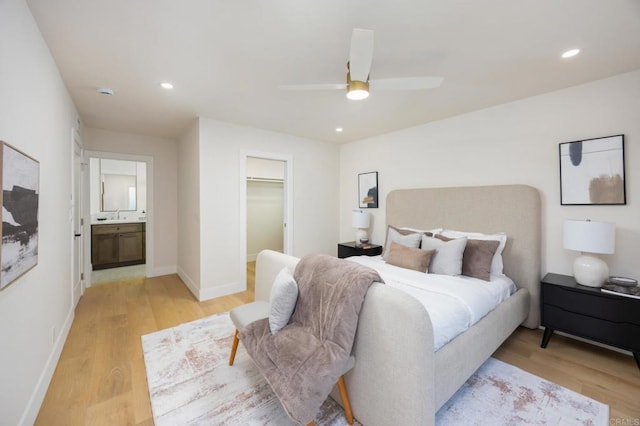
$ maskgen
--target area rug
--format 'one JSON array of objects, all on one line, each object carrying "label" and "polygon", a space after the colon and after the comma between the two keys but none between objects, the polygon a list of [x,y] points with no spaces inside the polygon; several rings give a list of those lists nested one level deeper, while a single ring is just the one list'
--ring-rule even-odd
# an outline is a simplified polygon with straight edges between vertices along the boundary
[{"label": "area rug", "polygon": [[[293,425],[270,388],[240,344],[234,365],[227,365],[233,337],[234,328],[227,314],[220,314],[143,336],[142,342],[152,409],[155,425]],[[497,360],[490,358],[437,413],[436,425],[463,424],[490,425],[501,424],[565,424],[608,425],[608,406]],[[341,426],[347,424],[342,408],[329,397],[316,417],[316,425]]]}]

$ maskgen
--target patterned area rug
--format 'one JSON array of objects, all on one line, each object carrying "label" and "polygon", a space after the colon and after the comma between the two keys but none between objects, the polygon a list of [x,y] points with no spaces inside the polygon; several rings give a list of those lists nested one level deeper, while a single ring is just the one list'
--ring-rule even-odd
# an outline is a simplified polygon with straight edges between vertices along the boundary
[{"label": "patterned area rug", "polygon": [[[209,317],[143,336],[142,341],[153,415],[156,425],[293,425],[277,399],[240,344],[234,365],[229,367],[228,362],[234,329],[227,313]],[[480,368],[437,414],[436,423],[440,425],[461,424],[491,425],[500,424],[563,424],[608,425],[608,406],[491,358]],[[342,408],[329,397],[315,419],[318,425],[342,426],[346,424]]]},{"label": "patterned area rug", "polygon": [[436,414],[436,424],[443,425],[463,424],[472,425],[576,425],[592,426],[609,424],[609,406],[594,400],[498,360],[490,357]]}]

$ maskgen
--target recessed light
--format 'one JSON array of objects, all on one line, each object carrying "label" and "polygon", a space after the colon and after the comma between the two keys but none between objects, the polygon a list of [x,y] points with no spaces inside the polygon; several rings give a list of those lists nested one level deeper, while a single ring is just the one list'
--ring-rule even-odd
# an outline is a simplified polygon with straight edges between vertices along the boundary
[{"label": "recessed light", "polygon": [[99,87],[98,89],[97,87],[97,92],[102,95],[109,96],[113,96],[114,94],[114,93],[113,89],[106,87]]},{"label": "recessed light", "polygon": [[161,87],[168,90],[173,89],[174,85],[168,82],[163,82],[159,85],[161,85]]},{"label": "recessed light", "polygon": [[343,128],[342,127],[338,127],[334,130],[339,133],[342,132],[343,132]]},{"label": "recessed light", "polygon": [[577,55],[580,51],[580,49],[573,49],[566,51],[562,54],[562,58],[569,58]]}]

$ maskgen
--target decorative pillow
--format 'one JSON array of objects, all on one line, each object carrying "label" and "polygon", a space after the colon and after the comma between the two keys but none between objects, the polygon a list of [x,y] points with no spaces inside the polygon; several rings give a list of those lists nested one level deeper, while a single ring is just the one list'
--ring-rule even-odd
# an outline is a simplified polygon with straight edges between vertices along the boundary
[{"label": "decorative pillow", "polygon": [[288,267],[284,267],[277,275],[272,286],[270,294],[270,302],[269,325],[272,334],[276,334],[280,330],[287,324],[295,308],[298,296],[298,287],[296,282],[293,277],[293,273]]},{"label": "decorative pillow", "polygon": [[386,261],[388,257],[390,249],[391,243],[395,242],[401,245],[409,247],[416,248],[420,245],[421,238],[423,234],[410,231],[406,230],[402,230],[389,225],[383,255],[383,259]]},{"label": "decorative pillow", "polygon": [[406,227],[400,227],[402,228],[397,228],[400,232],[404,232],[408,231],[408,233],[420,233],[424,234],[428,236],[433,236],[443,231],[443,229],[441,228],[436,228],[428,230],[423,230],[414,228]]},{"label": "decorative pillow", "polygon": [[491,266],[494,255],[500,243],[499,241],[489,240],[484,240],[468,239],[463,256],[463,260],[462,275],[473,277],[487,281],[490,281]]},{"label": "decorative pillow", "polygon": [[436,250],[432,257],[429,267],[429,273],[448,275],[460,275],[462,271],[463,255],[467,241],[466,237],[444,241],[442,239],[425,236],[423,236],[421,243],[421,250]]},{"label": "decorative pillow", "polygon": [[491,267],[491,274],[498,275],[503,274],[503,264],[502,253],[505,247],[507,241],[507,237],[505,233],[486,234],[474,232],[469,232],[450,230],[446,229],[439,234],[451,238],[459,238],[465,236],[470,239],[481,240],[488,240],[499,241],[499,245],[493,256]]},{"label": "decorative pillow", "polygon": [[435,250],[424,250],[417,248],[407,247],[397,243],[391,242],[389,253],[386,263],[400,267],[426,273],[432,256],[435,252]]}]

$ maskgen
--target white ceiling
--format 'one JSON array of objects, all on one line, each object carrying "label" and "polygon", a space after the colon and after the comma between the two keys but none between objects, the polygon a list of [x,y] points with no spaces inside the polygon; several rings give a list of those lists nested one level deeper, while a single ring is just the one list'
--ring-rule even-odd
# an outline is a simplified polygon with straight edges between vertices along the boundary
[{"label": "white ceiling", "polygon": [[[640,68],[640,0],[628,0],[274,0],[26,0],[86,126],[177,139],[196,115],[324,141],[345,142],[364,138],[618,74]],[[288,84],[344,82],[352,28],[374,29],[375,41],[371,78],[443,76],[445,81],[440,89],[409,92],[376,92],[365,101],[348,101],[342,91],[291,92],[278,90],[277,85]],[[582,48],[581,54],[571,59],[560,59],[561,52],[574,47]],[[97,87],[110,87],[116,92],[112,97],[97,94]],[[171,81],[175,87],[171,92],[159,87],[161,81]],[[344,127],[344,132],[336,134],[335,127]]]}]

